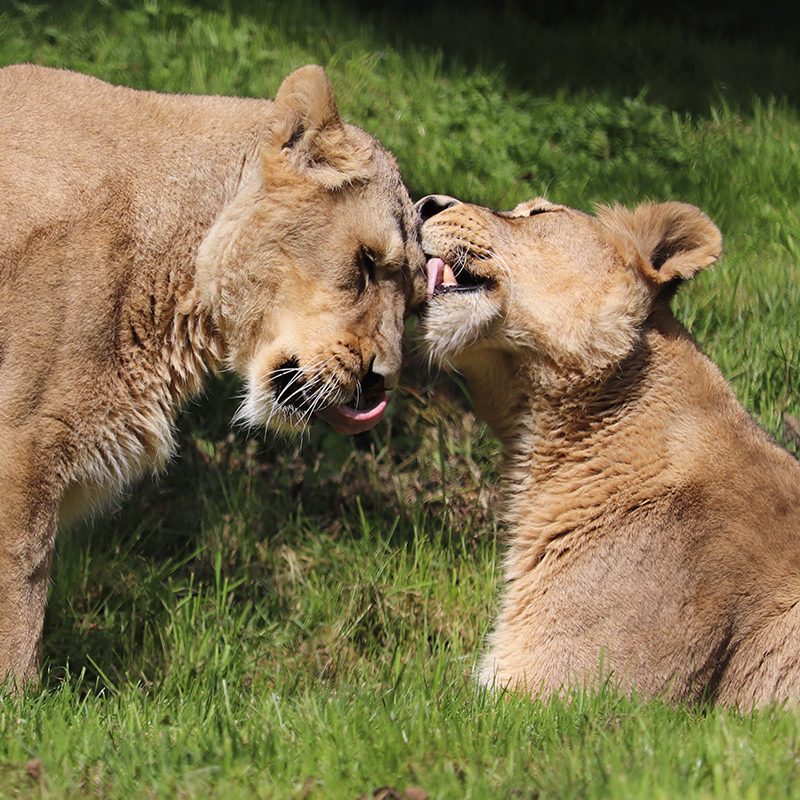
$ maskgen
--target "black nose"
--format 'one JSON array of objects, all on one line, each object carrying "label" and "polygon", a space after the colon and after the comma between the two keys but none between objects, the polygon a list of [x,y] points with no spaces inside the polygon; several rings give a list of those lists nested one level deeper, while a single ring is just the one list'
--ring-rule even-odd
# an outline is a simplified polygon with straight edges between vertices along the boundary
[{"label": "black nose", "polygon": [[415,205],[422,222],[426,221],[437,214],[447,209],[460,203],[458,199],[445,195],[431,194],[420,199]]}]

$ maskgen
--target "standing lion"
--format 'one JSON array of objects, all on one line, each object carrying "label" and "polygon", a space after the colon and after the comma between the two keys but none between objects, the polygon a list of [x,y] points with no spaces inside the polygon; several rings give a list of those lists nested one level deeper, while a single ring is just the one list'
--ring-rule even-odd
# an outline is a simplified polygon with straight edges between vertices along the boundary
[{"label": "standing lion", "polygon": [[143,471],[163,466],[174,446],[173,427],[177,409],[200,388],[207,374],[229,366],[245,378],[242,420],[289,431],[301,429],[315,414],[348,434],[367,429],[379,421],[400,367],[404,311],[421,296],[423,260],[416,215],[392,157],[369,135],[339,119],[330,82],[321,67],[307,66],[286,77],[274,101],[156,94],[122,88],[69,72],[24,65],[0,69],[0,589],[0,675],[19,681],[32,677],[37,669],[50,565],[57,527],[113,494]]}]

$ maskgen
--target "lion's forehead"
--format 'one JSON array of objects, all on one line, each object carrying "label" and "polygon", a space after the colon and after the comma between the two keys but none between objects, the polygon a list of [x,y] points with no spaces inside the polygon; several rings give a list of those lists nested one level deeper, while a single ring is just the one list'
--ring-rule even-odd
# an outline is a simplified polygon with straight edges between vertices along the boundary
[{"label": "lion's forehead", "polygon": [[[368,138],[372,143],[372,176],[364,187],[365,191],[358,194],[359,202],[373,203],[378,202],[385,214],[388,210],[389,217],[393,219],[395,224],[383,229],[380,238],[390,237],[395,245],[391,262],[404,261],[419,261],[422,257],[421,249],[420,222],[399,168],[393,155],[382,147],[379,142],[368,134],[356,128],[357,135]],[[400,263],[391,263],[386,266],[400,266]]]}]

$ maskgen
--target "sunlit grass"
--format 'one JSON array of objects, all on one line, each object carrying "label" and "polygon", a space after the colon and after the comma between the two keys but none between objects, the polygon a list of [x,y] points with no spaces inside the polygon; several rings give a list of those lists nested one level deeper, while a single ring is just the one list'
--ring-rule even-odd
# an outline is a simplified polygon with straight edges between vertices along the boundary
[{"label": "sunlit grass", "polygon": [[[422,787],[432,797],[787,797],[797,795],[800,716],[781,709],[743,717],[728,710],[673,708],[608,692],[550,704],[485,696],[470,680],[495,604],[499,552],[494,519],[496,445],[468,411],[458,388],[440,381],[432,388],[422,366],[412,360],[403,391],[398,393],[387,424],[354,442],[317,428],[304,444],[227,434],[236,388],[222,381],[183,417],[180,455],[160,481],[147,480],[109,514],[68,534],[59,542],[47,619],[43,686],[22,699],[0,702],[0,795],[59,797],[358,797],[384,785]],[[681,199],[698,204],[718,222],[727,240],[725,258],[679,293],[675,307],[751,411],[784,442],[784,414],[800,415],[800,121],[788,99],[799,64],[780,48],[761,54],[757,42],[700,42],[673,30],[554,29],[515,26],[486,27],[484,54],[469,45],[481,18],[451,10],[450,42],[444,41],[441,8],[409,18],[401,7],[370,18],[336,3],[240,4],[224,9],[171,2],[96,3],[86,0],[71,7],[16,3],[0,12],[0,63],[28,61],[76,69],[139,88],[271,97],[285,72],[311,60],[327,65],[343,112],[393,149],[414,195],[437,191],[504,208],[538,194],[588,210],[600,202]],[[606,86],[579,55],[599,35],[618,36],[619,50],[685,48],[708,75],[715,57],[727,76],[786,76],[786,83],[756,100],[689,82],[679,69],[654,83],[644,64],[610,64]],[[506,66],[490,46],[501,34],[508,42]],[[538,70],[525,79],[519,68],[538,59]]]}]

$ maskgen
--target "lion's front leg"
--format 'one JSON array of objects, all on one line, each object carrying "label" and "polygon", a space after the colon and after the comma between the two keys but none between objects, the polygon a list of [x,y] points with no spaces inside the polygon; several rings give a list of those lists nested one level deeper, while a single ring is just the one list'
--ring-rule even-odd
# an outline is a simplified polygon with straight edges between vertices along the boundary
[{"label": "lion's front leg", "polygon": [[17,692],[23,683],[36,678],[40,662],[42,631],[51,563],[57,527],[58,497],[49,476],[34,464],[30,451],[22,453],[22,446],[10,436],[0,435],[0,681],[6,680]]}]

